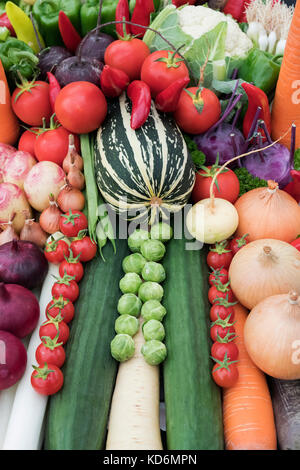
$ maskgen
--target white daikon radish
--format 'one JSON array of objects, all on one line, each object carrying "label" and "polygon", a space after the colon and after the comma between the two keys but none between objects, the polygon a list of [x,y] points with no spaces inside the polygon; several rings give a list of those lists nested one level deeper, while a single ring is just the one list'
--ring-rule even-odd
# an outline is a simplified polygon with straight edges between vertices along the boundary
[{"label": "white daikon radish", "polygon": [[[52,297],[51,292],[52,286],[55,281],[54,276],[59,276],[58,265],[49,264],[49,270],[42,287],[40,298],[40,319],[34,331],[31,336],[27,351],[27,366],[22,379],[18,382],[14,401],[3,445],[3,450],[39,450],[42,444],[43,438],[43,425],[48,397],[37,393],[31,385],[31,375],[33,371],[32,365],[36,364],[35,353],[38,346],[41,342],[39,335],[39,326],[46,320],[45,312],[47,304],[51,301]],[[61,233],[58,232],[52,236],[56,238],[62,237]]]},{"label": "white daikon radish", "polygon": [[140,327],[139,332],[133,337],[135,344],[135,355],[130,359],[120,364],[113,396],[108,427],[108,434],[106,446],[106,450],[163,450],[161,439],[160,430],[159,409],[160,405],[159,398],[159,367],[147,364],[141,352],[141,348],[145,341]]},{"label": "white daikon radish", "polygon": [[2,448],[5,437],[10,416],[14,401],[17,384],[7,389],[0,392],[0,451]]}]

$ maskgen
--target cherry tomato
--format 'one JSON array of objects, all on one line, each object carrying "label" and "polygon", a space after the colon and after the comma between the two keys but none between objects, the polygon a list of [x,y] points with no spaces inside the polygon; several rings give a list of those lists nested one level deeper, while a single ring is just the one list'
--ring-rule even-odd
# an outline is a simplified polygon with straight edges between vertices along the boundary
[{"label": "cherry tomato", "polygon": [[227,248],[228,243],[226,239],[225,241],[218,243],[216,243],[212,248],[211,247],[207,256],[207,263],[211,268],[216,269],[224,268],[224,269],[228,270],[229,267],[233,257],[231,250]]},{"label": "cherry tomato", "polygon": [[215,281],[219,280],[222,284],[226,284],[229,281],[228,270],[223,268],[219,268],[215,269],[211,267],[212,271],[213,271],[209,276],[209,285],[212,286],[213,286]]},{"label": "cherry tomato", "polygon": [[214,124],[218,121],[221,113],[221,107],[220,102],[216,95],[211,90],[203,88],[200,93],[198,87],[191,87],[183,90],[180,96],[177,108],[174,113],[174,117],[177,124],[183,131],[189,134],[200,134],[205,132]]},{"label": "cherry tomato", "polygon": [[65,323],[70,323],[74,316],[75,310],[74,306],[72,301],[66,298],[65,299],[62,295],[56,296],[58,297],[53,296],[52,300],[48,303],[46,309],[46,313],[47,317],[50,316],[56,319],[58,315],[62,315],[61,316]]},{"label": "cherry tomato", "polygon": [[62,388],[64,380],[63,374],[61,370],[54,364],[46,363],[42,366],[38,367],[34,366],[34,370],[31,376],[31,383],[34,390],[40,394],[45,395],[52,395],[58,392]]},{"label": "cherry tomato", "polygon": [[59,227],[60,225],[60,230],[65,236],[70,237],[76,237],[81,230],[85,230],[88,226],[88,222],[87,218],[83,212],[76,210],[69,210],[66,214],[62,214],[60,220]]},{"label": "cherry tomato", "polygon": [[97,252],[97,244],[93,241],[87,236],[82,237],[84,238],[79,238],[72,241],[71,243],[71,247],[70,247],[72,251],[74,256],[79,256],[79,260],[82,262],[86,262],[89,261],[95,257]]},{"label": "cherry tomato", "polygon": [[[54,127],[39,134],[35,141],[34,146],[34,152],[36,157],[38,161],[50,161],[55,163],[60,166],[61,166],[67,154],[69,145],[69,138],[70,132],[61,126],[57,127]],[[79,140],[78,136],[74,136],[74,144],[78,152],[79,149]]]},{"label": "cherry tomato", "polygon": [[52,296],[57,297],[63,296],[65,299],[69,299],[72,303],[76,301],[79,296],[79,287],[75,280],[70,276],[66,274],[64,276],[56,280],[56,281],[53,285],[51,290]]},{"label": "cherry tomato", "polygon": [[24,132],[21,136],[18,143],[18,150],[26,151],[30,153],[31,155],[35,157],[34,147],[37,136],[40,129],[36,127],[32,127]]},{"label": "cherry tomato", "polygon": [[[216,181],[214,185],[213,192],[216,198],[220,198],[225,199],[234,204],[239,196],[240,186],[239,181],[235,173],[230,169],[227,168],[217,176]],[[221,166],[218,165],[214,165],[203,168],[197,171],[195,183],[192,193],[192,199],[194,203],[210,197],[210,188],[212,180],[214,176]]]},{"label": "cherry tomato", "polygon": [[210,319],[213,323],[219,319],[224,320],[228,319],[228,321],[232,323],[235,317],[234,310],[232,307],[225,307],[224,305],[220,305],[216,303],[214,303],[211,308],[210,311]]},{"label": "cherry tomato", "polygon": [[182,58],[179,54],[175,54],[174,51],[160,50],[152,53],[147,57],[143,63],[141,70],[141,80],[147,83],[150,88],[152,97],[155,98],[157,94],[161,92],[178,79],[189,78],[189,72]]},{"label": "cherry tomato", "polygon": [[86,134],[92,132],[100,127],[106,116],[107,112],[107,104],[105,96],[99,88],[92,83],[84,81],[71,82],[60,90],[55,102],[55,111],[57,118],[63,127],[73,133],[78,134]]},{"label": "cherry tomato", "polygon": [[220,367],[220,365],[219,364],[215,364],[213,368],[212,373],[213,378],[217,385],[218,385],[223,388],[227,388],[231,387],[235,385],[237,381],[239,376],[238,369],[235,363],[228,363],[230,364],[226,367]]},{"label": "cherry tomato", "polygon": [[209,302],[212,304],[219,298],[228,300],[228,302],[232,303],[236,300],[235,299],[233,292],[229,286],[230,285],[220,283],[216,283],[216,285],[214,285],[209,288],[208,295]]},{"label": "cherry tomato", "polygon": [[44,252],[46,259],[51,263],[56,264],[60,264],[65,258],[65,256],[69,257],[69,245],[63,240],[54,240],[53,238],[53,240],[47,243],[45,247]]},{"label": "cherry tomato", "polygon": [[235,329],[233,325],[231,324],[227,324],[230,326],[223,326],[219,324],[216,323],[211,326],[210,332],[210,336],[213,342],[217,342],[219,337],[220,338],[222,339],[227,338],[232,340],[235,334]]},{"label": "cherry tomato", "polygon": [[140,79],[141,69],[144,61],[150,53],[148,46],[140,39],[136,38],[131,38],[127,40],[116,40],[107,47],[105,51],[104,60],[105,64],[123,71],[127,74],[131,81]]},{"label": "cherry tomato", "polygon": [[70,332],[69,328],[66,322],[62,320],[57,322],[56,323],[55,318],[50,317],[53,319],[49,320],[42,323],[39,329],[39,336],[42,341],[42,337],[49,337],[53,340],[56,336],[58,332],[59,335],[58,338],[58,342],[62,342],[64,345],[68,341]]},{"label": "cherry tomato", "polygon": [[52,111],[49,96],[49,83],[42,81],[36,81],[28,85],[24,85],[17,86],[12,95],[11,101],[13,110],[19,119],[26,124],[32,126],[42,126],[44,117],[47,123],[52,115]]},{"label": "cherry tomato", "polygon": [[49,337],[50,338],[44,338],[42,343],[37,347],[35,355],[37,361],[39,365],[43,365],[45,363],[50,363],[55,365],[60,368],[64,364],[66,356],[65,351],[62,345]]},{"label": "cherry tomato", "polygon": [[239,351],[237,345],[232,341],[230,342],[224,343],[218,342],[214,342],[211,348],[211,355],[214,359],[218,359],[219,361],[223,361],[227,356],[228,360],[234,361],[237,360],[239,355]]},{"label": "cherry tomato", "polygon": [[82,278],[84,274],[84,269],[82,264],[78,259],[80,255],[79,256],[75,258],[71,255],[66,261],[66,259],[60,264],[59,269],[59,273],[61,277],[63,277],[65,273],[73,277],[76,282],[79,282]]},{"label": "cherry tomato", "polygon": [[248,236],[250,234],[246,234],[241,237],[237,237],[232,239],[229,244],[229,248],[232,252],[233,256],[244,246],[249,243]]}]

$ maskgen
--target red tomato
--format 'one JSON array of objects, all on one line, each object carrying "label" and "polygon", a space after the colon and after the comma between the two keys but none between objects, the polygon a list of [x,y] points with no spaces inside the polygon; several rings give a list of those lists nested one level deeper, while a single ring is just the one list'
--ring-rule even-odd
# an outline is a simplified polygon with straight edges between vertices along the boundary
[{"label": "red tomato", "polygon": [[127,74],[131,81],[138,79],[140,79],[141,68],[145,59],[151,53],[148,47],[141,39],[135,38],[131,38],[127,40],[117,40],[113,42],[106,48],[104,58],[105,64],[121,70]]},{"label": "red tomato", "polygon": [[20,150],[28,152],[33,156],[35,157],[34,147],[37,136],[37,132],[39,132],[39,128],[35,127],[34,127],[25,131],[21,136],[19,140],[18,146],[18,150]]},{"label": "red tomato", "polygon": [[65,351],[61,344],[54,340],[49,337],[44,339],[42,343],[37,347],[35,355],[37,361],[39,365],[43,365],[45,363],[50,363],[60,368],[64,364],[66,356]]},{"label": "red tomato", "polygon": [[59,269],[59,273],[61,277],[63,277],[65,273],[70,276],[74,277],[74,281],[79,282],[83,277],[84,273],[84,269],[82,264],[78,259],[78,257],[75,258],[74,259],[72,255],[66,260],[65,260],[60,264]]},{"label": "red tomato", "polygon": [[34,366],[34,370],[31,376],[31,384],[35,391],[43,395],[52,395],[58,392],[62,388],[64,379],[62,371],[54,364],[45,364],[39,367]]},{"label": "red tomato", "polygon": [[45,247],[44,252],[45,256],[50,263],[56,264],[60,264],[65,258],[69,256],[69,245],[63,240],[54,240],[53,238],[53,240],[47,243]]},{"label": "red tomato", "polygon": [[226,239],[225,241],[218,243],[217,243],[212,247],[211,247],[207,256],[207,263],[210,268],[215,269],[219,269],[223,268],[227,270],[228,270],[229,267],[232,260],[233,255],[231,251],[227,247],[228,243]]},{"label": "red tomato", "polygon": [[209,285],[212,286],[214,285],[215,281],[219,280],[222,284],[226,284],[229,281],[228,270],[224,268],[219,268],[215,269],[211,267],[209,268],[211,268],[213,272],[209,275]]},{"label": "red tomato", "polygon": [[223,367],[218,364],[215,364],[213,368],[212,374],[213,378],[217,385],[218,385],[223,388],[226,388],[234,386],[237,381],[239,376],[238,369],[235,363],[227,363],[230,364],[226,367]]},{"label": "red tomato", "polygon": [[76,281],[70,276],[66,274],[58,279],[57,279],[55,283],[53,284],[51,292],[53,297],[58,297],[62,296],[66,299],[70,300],[72,303],[76,301],[79,296],[79,287]]},{"label": "red tomato", "polygon": [[71,247],[70,247],[75,257],[79,256],[79,260],[82,262],[86,262],[89,261],[95,257],[97,252],[97,244],[93,241],[87,236],[82,237],[84,238],[79,238],[72,241],[71,243]]},{"label": "red tomato", "polygon": [[189,72],[182,58],[178,54],[174,54],[174,51],[160,50],[162,51],[155,51],[147,57],[143,63],[141,71],[141,80],[147,83],[150,88],[152,97],[155,98],[157,94],[161,92],[178,79],[189,78]]},{"label": "red tomato", "polygon": [[223,325],[219,324],[217,324],[217,322],[211,326],[210,332],[210,336],[213,342],[217,342],[219,338],[224,339],[224,338],[232,340],[233,338],[235,333],[235,329],[233,325],[228,323],[228,325],[230,326],[225,326],[228,322],[224,322]]},{"label": "red tomato", "polygon": [[[218,175],[213,190],[215,197],[225,199],[234,204],[238,198],[240,189],[239,181],[235,173],[230,169],[225,169],[222,173]],[[199,201],[210,197],[210,188],[212,180],[214,176],[220,167],[221,166],[216,165],[212,165],[214,166],[209,166],[196,172],[196,178],[194,187],[192,193],[192,198],[194,203]]]},{"label": "red tomato", "polygon": [[214,342],[211,348],[211,356],[215,359],[222,361],[226,358],[231,361],[234,361],[238,359],[239,353],[238,347],[237,347],[235,343],[231,341],[226,343]]},{"label": "red tomato", "polygon": [[[68,152],[69,144],[69,138],[70,132],[63,127],[63,126],[50,128],[44,132],[41,132],[35,141],[34,146],[34,150],[36,157],[38,161],[50,161],[55,163],[60,166],[61,166]],[[78,136],[74,136],[74,143],[78,152],[79,149],[79,140]]]},{"label": "red tomato", "polygon": [[92,132],[100,127],[106,116],[107,112],[107,104],[105,96],[97,86],[89,82],[83,81],[71,82],[60,90],[55,102],[55,112],[59,121],[64,128],[75,134],[86,134]]},{"label": "red tomato", "polygon": [[244,246],[249,243],[248,236],[250,234],[246,234],[241,237],[237,237],[232,239],[229,244],[229,249],[232,251],[233,255],[233,256]]},{"label": "red tomato", "polygon": [[235,301],[235,298],[233,292],[230,287],[221,283],[216,284],[218,285],[214,285],[209,288],[208,295],[209,302],[212,304],[218,299],[225,299],[229,301],[230,303]]},{"label": "red tomato", "polygon": [[60,230],[65,236],[70,237],[77,237],[78,233],[82,230],[88,229],[88,222],[87,218],[83,212],[76,210],[69,210],[66,214],[62,214],[60,220]]},{"label": "red tomato", "polygon": [[291,246],[292,244],[299,252],[300,250],[300,237],[291,242]]},{"label": "red tomato", "polygon": [[65,298],[61,295],[57,296],[58,297],[53,296],[52,300],[48,303],[46,309],[46,314],[48,318],[50,316],[56,319],[58,315],[62,315],[61,316],[65,323],[67,323],[67,324],[73,319],[75,311],[73,303],[69,299]]},{"label": "red tomato", "polygon": [[57,319],[50,317],[53,319],[43,322],[41,325],[39,329],[39,336],[42,341],[43,336],[44,337],[49,337],[53,340],[56,336],[58,332],[59,335],[58,338],[58,342],[62,342],[64,345],[68,341],[70,332],[68,326],[66,322],[62,320],[60,321],[54,321]]},{"label": "red tomato", "polygon": [[36,81],[26,87],[26,85],[18,87],[13,92],[11,100],[13,110],[19,119],[29,126],[42,126],[44,117],[48,123],[52,114],[52,111],[49,96],[49,84],[43,81]]},{"label": "red tomato", "polygon": [[218,303],[214,303],[211,308],[210,311],[210,318],[213,323],[219,319],[224,320],[228,319],[228,321],[232,323],[234,319],[235,314],[234,313],[234,309],[231,307],[226,307],[223,305],[219,305]]},{"label": "red tomato", "polygon": [[[197,96],[198,87],[191,87],[183,90],[180,96],[177,108],[174,114],[174,117],[177,124],[183,131],[189,134],[198,134],[206,132],[210,127],[218,121],[221,113],[221,107],[220,102],[216,95],[210,89],[203,88],[200,94]],[[193,95],[191,97],[189,93]]]}]

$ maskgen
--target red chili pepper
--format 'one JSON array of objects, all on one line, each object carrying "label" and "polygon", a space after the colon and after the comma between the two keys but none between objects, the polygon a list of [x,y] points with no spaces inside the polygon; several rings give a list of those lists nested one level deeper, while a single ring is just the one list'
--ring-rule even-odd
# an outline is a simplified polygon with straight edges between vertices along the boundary
[{"label": "red chili pepper", "polygon": [[122,92],[126,89],[130,81],[128,75],[123,71],[119,69],[112,67],[108,65],[105,65],[102,71],[100,78],[100,85],[103,92],[105,96],[110,97],[115,97],[120,96]]},{"label": "red chili pepper", "polygon": [[132,103],[131,124],[131,128],[135,130],[139,128],[144,124],[147,119],[150,112],[151,106],[151,94],[150,87],[144,82],[140,80],[136,80],[131,82],[127,89],[127,94]]},{"label": "red chili pepper", "polygon": [[[154,6],[153,0],[137,0],[131,17],[131,22],[144,26],[149,26],[150,22],[150,14],[155,11]],[[146,31],[146,29],[131,25],[131,33],[137,37],[142,38]]]},{"label": "red chili pepper", "polygon": [[56,78],[51,72],[47,72],[47,75],[49,83],[50,88],[49,90],[49,94],[50,102],[53,113],[55,112],[54,109],[55,102],[58,94],[60,92],[61,88]]},{"label": "red chili pepper", "polygon": [[164,112],[173,112],[176,110],[181,93],[183,89],[190,81],[188,77],[178,79],[157,95],[155,101],[155,105],[158,110]]},{"label": "red chili pepper", "polygon": [[62,11],[59,11],[59,23],[58,21],[59,29],[60,33],[65,46],[70,52],[75,52],[78,46],[81,41],[81,37],[80,36],[76,30],[68,16]]},{"label": "red chili pepper", "polygon": [[10,32],[11,36],[16,36],[16,34],[12,25],[6,13],[4,13],[0,15],[0,27],[6,27]]},{"label": "red chili pepper", "polygon": [[299,204],[300,200],[300,171],[295,170],[291,170],[290,173],[292,180],[289,184],[282,189],[292,196]]},{"label": "red chili pepper", "polygon": [[[245,138],[248,138],[249,133],[252,127],[253,121],[255,117],[257,111],[260,106],[261,110],[258,117],[261,120],[263,120],[268,131],[271,135],[271,115],[269,103],[268,98],[264,91],[257,87],[251,84],[245,82],[241,85],[246,92],[248,99],[248,108],[245,115],[243,123],[243,131]],[[265,135],[263,129],[261,132],[264,137]]]},{"label": "red chili pepper", "polygon": [[[122,21],[125,19],[126,21],[130,21],[130,14],[128,0],[119,0],[118,4],[116,8],[115,19],[117,21]],[[126,24],[124,25],[120,23],[116,24],[116,31],[117,33],[120,37],[124,37],[131,34],[131,30],[130,25]],[[125,35],[124,33],[125,30]]]}]

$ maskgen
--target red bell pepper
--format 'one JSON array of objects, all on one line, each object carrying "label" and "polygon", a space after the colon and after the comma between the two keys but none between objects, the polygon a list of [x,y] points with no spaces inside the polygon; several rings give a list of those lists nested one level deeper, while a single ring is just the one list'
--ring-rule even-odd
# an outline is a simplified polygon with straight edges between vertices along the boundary
[{"label": "red bell pepper", "polygon": [[135,130],[139,128],[144,124],[147,119],[150,112],[151,106],[151,94],[150,87],[144,82],[140,80],[136,80],[131,82],[127,89],[127,94],[132,103],[131,124],[131,128]]},{"label": "red bell pepper", "polygon": [[56,78],[51,72],[47,72],[47,75],[49,83],[49,97],[52,111],[55,112],[55,110],[54,108],[56,99],[61,89],[60,85]]},{"label": "red bell pepper", "polygon": [[[149,26],[150,22],[150,14],[155,11],[154,6],[153,0],[137,0],[131,17],[131,22],[144,26]],[[141,38],[145,35],[146,29],[131,25],[131,33],[135,36]]]},{"label": "red bell pepper", "polygon": [[128,75],[123,71],[119,69],[114,68],[108,65],[105,65],[101,73],[100,80],[100,85],[103,92],[105,96],[110,97],[115,97],[120,96],[122,92],[126,89],[130,81]]},{"label": "red bell pepper", "polygon": [[10,32],[11,36],[15,37],[16,35],[16,34],[12,25],[6,13],[4,13],[0,15],[0,27],[6,27]]},{"label": "red bell pepper", "polygon": [[65,46],[69,51],[75,53],[78,46],[81,41],[81,37],[76,30],[68,16],[61,10],[60,12],[59,10],[59,23],[58,21],[59,29],[60,33]]},{"label": "red bell pepper", "polygon": [[244,15],[246,6],[250,3],[251,3],[252,0],[228,0],[224,8],[223,9],[223,13],[226,14],[230,14],[233,18],[239,22],[245,21],[244,20]]},{"label": "red bell pepper", "polygon": [[185,4],[194,5],[196,2],[196,0],[172,0],[172,3],[177,7],[179,7]]},{"label": "red bell pepper", "polygon": [[300,171],[295,170],[291,170],[290,173],[292,180],[289,184],[282,189],[292,196],[299,204],[300,200]]},{"label": "red bell pepper", "polygon": [[[259,107],[262,109],[258,115],[258,119],[263,120],[265,124],[267,130],[270,135],[271,133],[271,115],[269,103],[268,98],[264,91],[257,87],[249,83],[245,82],[241,84],[247,95],[248,99],[248,106],[243,122],[243,132],[246,139],[250,137],[249,135],[250,131],[253,127],[252,125],[256,115]],[[262,131],[262,135],[265,137],[264,131]]]},{"label": "red bell pepper", "polygon": [[[128,0],[119,0],[116,10],[115,16],[115,20],[118,21],[122,21],[125,19],[126,21],[130,21],[130,14]],[[117,34],[121,37],[123,37],[126,35],[130,35],[131,32],[130,25],[126,24],[124,25],[120,23],[116,23],[116,30]],[[125,35],[124,33],[125,30]]]},{"label": "red bell pepper", "polygon": [[173,112],[176,110],[181,93],[183,89],[190,81],[188,77],[184,77],[186,78],[181,78],[175,81],[165,89],[159,93],[156,97],[155,101],[155,105],[158,110],[164,112]]}]

